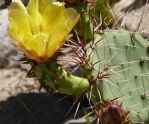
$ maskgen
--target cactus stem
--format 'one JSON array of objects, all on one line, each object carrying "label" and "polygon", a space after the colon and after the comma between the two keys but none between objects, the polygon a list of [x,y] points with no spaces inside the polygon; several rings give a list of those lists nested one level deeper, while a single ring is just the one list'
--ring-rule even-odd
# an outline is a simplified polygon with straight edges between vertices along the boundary
[{"label": "cactus stem", "polygon": [[38,65],[34,67],[34,72],[38,77],[41,81],[41,85],[43,82],[43,85],[49,87],[49,89],[52,89],[56,91],[58,90],[58,91],[66,94],[75,95],[77,96],[85,94],[90,88],[90,84],[88,80],[87,79],[78,77],[73,75],[69,73],[59,66],[56,61],[52,61],[48,62],[39,64]]}]

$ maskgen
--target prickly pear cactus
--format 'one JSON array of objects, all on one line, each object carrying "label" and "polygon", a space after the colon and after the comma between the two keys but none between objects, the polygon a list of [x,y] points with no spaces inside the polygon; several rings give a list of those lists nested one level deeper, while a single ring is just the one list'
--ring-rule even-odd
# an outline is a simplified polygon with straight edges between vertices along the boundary
[{"label": "prickly pear cactus", "polygon": [[[100,30],[100,25],[96,19],[97,14],[100,14],[104,21],[108,12],[109,12],[107,3],[110,3],[110,0],[96,0],[94,5],[92,0],[82,1],[74,1],[80,4],[73,4],[66,0],[68,4],[58,2],[54,2],[47,0],[39,1],[30,0],[30,1],[26,8],[20,0],[12,0],[12,4],[9,10],[9,18],[10,24],[9,29],[9,34],[17,47],[25,53],[25,63],[30,64],[32,68],[28,73],[28,77],[32,77],[34,76],[39,79],[41,85],[55,92],[59,92],[77,97],[77,101],[74,103],[80,102],[85,95],[89,100],[93,113],[95,113],[98,124],[141,124],[149,120],[149,68],[149,42],[141,37],[139,33],[124,31],[116,31],[112,30],[99,34]],[[62,65],[58,59],[61,55],[61,47],[66,48],[66,46],[72,49],[76,56],[72,56],[81,71],[81,76],[73,75],[73,70],[68,70]],[[77,36],[67,36],[76,24],[76,27],[73,33]],[[56,18],[50,14],[55,12],[59,15]],[[27,25],[27,28],[20,30],[22,25]],[[109,14],[106,21],[111,20],[111,14]],[[94,15],[94,10],[97,8],[98,13]],[[55,28],[49,27],[55,24]],[[70,59],[67,64],[69,65],[71,61]],[[61,23],[65,20],[65,24]],[[35,17],[39,18],[39,20],[34,18]],[[37,20],[37,26],[35,23]],[[77,109],[78,111],[79,105]]]},{"label": "prickly pear cactus", "polygon": [[38,79],[40,82],[41,86],[46,87],[54,92],[60,92],[65,94],[72,95],[80,96],[87,91],[88,91],[90,85],[88,80],[87,79],[75,76],[70,73],[66,71],[61,67],[59,65],[57,62],[52,60],[53,61],[49,61],[42,63],[37,63],[32,66],[33,67],[29,73],[27,74],[30,75],[35,75]]},{"label": "prickly pear cactus", "polygon": [[145,122],[149,119],[149,63],[149,42],[141,37],[140,33],[136,33],[125,31],[109,31],[95,37],[96,41],[92,44],[88,50],[88,54],[90,61],[93,65],[92,74],[94,78],[95,84],[92,93],[92,101],[95,103],[101,101],[103,105],[105,101],[112,100],[118,104],[122,106],[125,111],[129,112],[129,117],[132,123],[137,123],[141,124]]}]

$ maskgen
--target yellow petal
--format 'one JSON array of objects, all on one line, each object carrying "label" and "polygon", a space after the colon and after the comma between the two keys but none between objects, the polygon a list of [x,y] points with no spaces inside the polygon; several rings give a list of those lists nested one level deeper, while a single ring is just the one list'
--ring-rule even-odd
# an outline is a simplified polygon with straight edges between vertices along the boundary
[{"label": "yellow petal", "polygon": [[40,31],[41,18],[41,14],[40,14],[38,9],[40,5],[39,4],[38,0],[30,0],[28,4],[27,9],[29,16],[30,20],[29,18],[31,26],[31,28],[33,33],[36,33]]},{"label": "yellow petal", "polygon": [[21,0],[12,0],[11,7],[10,5],[9,9],[16,9],[20,11],[22,11],[27,14],[27,12],[26,8],[23,4]]},{"label": "yellow petal", "polygon": [[[60,31],[64,30],[64,28],[67,29],[68,32],[72,29],[79,19],[79,15],[75,9],[71,8],[65,9],[67,8],[65,8],[63,3],[56,2],[51,4],[46,8],[46,9],[43,14],[42,21],[42,28],[45,32],[49,32],[50,34],[51,30],[53,33],[53,29],[62,30]],[[63,28],[59,28],[59,26],[62,26]]]},{"label": "yellow petal", "polygon": [[56,21],[62,21],[60,20],[59,20],[62,12],[63,10],[63,4],[49,4],[47,8],[45,10],[42,16],[42,28],[45,32],[49,32],[53,30],[52,29],[56,26],[54,25],[58,22]]},{"label": "yellow petal", "polygon": [[[50,4],[45,11],[43,15],[43,29],[44,31],[49,33],[49,40],[47,56],[52,56],[57,49],[63,44],[65,39],[76,23],[78,21],[79,17],[79,16],[76,10],[72,8],[68,9],[65,9],[64,4],[58,3],[58,2],[55,4]],[[49,15],[51,16],[48,16]]]},{"label": "yellow petal", "polygon": [[25,41],[23,45],[29,50],[36,52],[36,53],[39,57],[44,56],[45,56],[46,52],[46,48],[48,43],[48,34],[44,33],[42,33],[42,32],[37,34],[30,36],[32,37],[28,37],[25,39],[23,40]]},{"label": "yellow petal", "polygon": [[39,0],[39,12],[42,14],[49,4],[50,2],[51,4],[52,0]]},{"label": "yellow petal", "polygon": [[69,26],[67,27],[70,27],[70,30],[75,26],[78,21],[80,17],[80,16],[75,9],[72,8],[68,8],[66,9],[67,13],[67,17],[69,21]]},{"label": "yellow petal", "polygon": [[15,41],[13,41],[17,44],[18,41],[23,43],[23,41],[24,43],[23,38],[27,36],[31,36],[30,24],[28,20],[28,18],[27,18],[25,13],[20,11],[16,9],[12,9],[14,10],[9,11],[9,33],[11,37],[14,37],[12,38],[17,40]]},{"label": "yellow petal", "polygon": [[39,5],[38,0],[29,0],[29,2],[27,6],[27,9],[30,16],[37,16],[35,15],[40,12],[38,12],[38,7]]}]

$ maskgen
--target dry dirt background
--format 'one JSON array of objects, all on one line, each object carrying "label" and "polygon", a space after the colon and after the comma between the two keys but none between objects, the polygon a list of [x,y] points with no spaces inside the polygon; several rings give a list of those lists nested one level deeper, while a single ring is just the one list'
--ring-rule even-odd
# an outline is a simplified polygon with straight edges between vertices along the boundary
[{"label": "dry dirt background", "polygon": [[[3,5],[3,9],[0,9],[0,124],[62,124],[66,118],[65,114],[72,105],[72,99],[66,99],[58,103],[57,100],[65,96],[59,95],[51,95],[47,93],[43,90],[39,92],[39,85],[37,81],[33,79],[29,79],[25,78],[26,72],[29,67],[25,65],[23,65],[18,61],[22,56],[20,52],[16,50],[16,49],[12,44],[10,39],[7,34],[8,28],[8,11]],[[139,30],[144,33],[146,37],[149,37],[149,4],[146,5],[146,0],[121,0],[113,6],[113,12],[116,18],[121,18],[120,25],[130,30]],[[82,120],[70,120],[64,124],[72,124],[83,123]],[[4,0],[0,0],[0,6],[4,4]]]}]

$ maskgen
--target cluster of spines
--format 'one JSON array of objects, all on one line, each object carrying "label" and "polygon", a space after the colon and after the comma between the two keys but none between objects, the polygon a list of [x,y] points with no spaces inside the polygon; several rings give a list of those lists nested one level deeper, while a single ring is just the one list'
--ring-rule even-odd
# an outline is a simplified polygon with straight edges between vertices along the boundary
[{"label": "cluster of spines", "polygon": [[[104,34],[103,34],[100,41],[96,44],[96,48],[92,49],[88,52],[92,54],[91,56],[90,54],[92,63],[96,63],[96,64],[93,69],[93,73],[92,73],[97,80],[96,82],[96,86],[100,96],[101,97],[97,97],[97,101],[102,99],[102,101],[107,100],[111,100],[116,98],[119,97],[117,101],[123,105],[125,109],[130,111],[130,117],[133,122],[137,121],[144,122],[148,119],[148,102],[147,98],[148,90],[147,90],[149,86],[148,83],[148,68],[149,70],[148,61],[148,45],[147,41],[142,38],[139,33],[135,33],[124,31],[111,31]],[[141,110],[136,110],[139,108]],[[121,58],[119,55],[122,55]],[[97,96],[97,93],[96,95],[93,96]],[[134,105],[137,104],[139,105]]]}]

